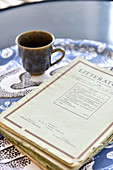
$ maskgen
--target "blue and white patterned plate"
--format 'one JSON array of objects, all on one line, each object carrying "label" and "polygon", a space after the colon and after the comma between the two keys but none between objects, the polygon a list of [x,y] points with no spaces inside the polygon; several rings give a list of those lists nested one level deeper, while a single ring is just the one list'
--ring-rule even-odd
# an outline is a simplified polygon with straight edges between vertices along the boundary
[{"label": "blue and white patterned plate", "polygon": [[[66,65],[78,56],[80,56],[85,59],[102,67],[107,69],[112,70],[113,64],[113,46],[104,43],[86,40],[79,40],[75,41],[70,39],[56,39],[54,43],[54,47],[62,46],[65,50],[66,53],[65,56],[61,62],[47,70],[44,75],[36,77],[36,76],[32,77],[26,72],[22,66],[20,58],[18,54],[18,50],[16,45],[2,50],[0,52],[0,112],[4,111],[5,110],[24,96],[39,85],[44,81],[51,76],[60,69]],[[0,137],[0,169],[4,170],[9,168],[10,165],[11,169],[15,170],[19,169],[25,169],[29,170],[30,168],[35,170],[34,164],[25,157],[18,152],[13,146],[8,143],[6,139],[1,136]],[[93,169],[96,170],[113,170],[113,143],[112,143],[107,146],[98,154],[88,162],[85,166],[80,169],[84,170],[86,169],[89,170]],[[52,61],[53,61],[59,58],[61,54],[60,53],[54,53],[52,57]],[[6,154],[6,158],[3,153],[7,153],[8,152],[16,152],[15,156],[12,158]],[[22,160],[24,162],[26,166],[24,166],[20,168]],[[19,165],[15,162],[16,160],[20,161]],[[13,167],[13,164],[15,164],[15,167]]]}]

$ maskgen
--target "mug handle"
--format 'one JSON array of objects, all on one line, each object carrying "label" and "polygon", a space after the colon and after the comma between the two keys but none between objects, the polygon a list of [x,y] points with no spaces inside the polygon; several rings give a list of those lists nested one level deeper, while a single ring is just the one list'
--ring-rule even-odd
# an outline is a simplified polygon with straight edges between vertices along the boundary
[{"label": "mug handle", "polygon": [[61,48],[56,48],[52,50],[52,53],[60,51],[62,54],[62,55],[59,59],[52,63],[51,62],[51,66],[52,66],[56,64],[62,60],[65,55],[65,50],[64,49],[60,47]]}]

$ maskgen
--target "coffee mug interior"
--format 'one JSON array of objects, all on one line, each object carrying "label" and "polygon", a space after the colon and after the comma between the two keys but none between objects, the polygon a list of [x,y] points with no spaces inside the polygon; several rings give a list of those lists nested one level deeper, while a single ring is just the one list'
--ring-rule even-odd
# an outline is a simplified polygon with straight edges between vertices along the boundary
[{"label": "coffee mug interior", "polygon": [[52,35],[46,32],[40,31],[30,31],[32,32],[28,32],[21,34],[18,38],[18,44],[20,44],[22,46],[30,48],[36,48],[46,46],[50,44],[51,42],[52,44],[53,39]]}]

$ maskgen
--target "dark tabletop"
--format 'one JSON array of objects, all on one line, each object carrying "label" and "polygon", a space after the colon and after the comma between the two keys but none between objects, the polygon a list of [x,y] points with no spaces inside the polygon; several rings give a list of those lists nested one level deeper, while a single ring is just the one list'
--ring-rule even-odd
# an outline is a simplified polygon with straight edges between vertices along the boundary
[{"label": "dark tabletop", "polygon": [[30,30],[45,30],[50,32],[53,33],[56,38],[70,38],[76,40],[86,39],[90,40],[99,41],[107,43],[113,44],[113,2],[105,1],[49,1],[47,2],[30,4],[16,7],[1,11],[0,12],[0,49],[2,49],[11,46],[15,44],[15,37],[22,32]]}]

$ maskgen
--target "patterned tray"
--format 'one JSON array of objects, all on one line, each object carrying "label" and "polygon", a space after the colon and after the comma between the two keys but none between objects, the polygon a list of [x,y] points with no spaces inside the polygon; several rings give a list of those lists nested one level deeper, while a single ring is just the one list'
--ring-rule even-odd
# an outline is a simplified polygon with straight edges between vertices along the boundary
[{"label": "patterned tray", "polygon": [[[56,39],[54,45],[55,46],[61,46],[65,49],[66,53],[64,58],[61,62],[47,70],[44,75],[36,77],[37,76],[30,76],[30,74],[26,72],[22,66],[20,58],[18,54],[17,45],[1,50],[0,53],[0,112],[4,111],[5,110],[24,96],[39,85],[48,78],[52,76],[53,74],[66,65],[78,56],[80,56],[85,59],[102,67],[107,69],[112,70],[113,64],[113,46],[104,43],[86,40],[80,40],[76,41],[69,39]],[[19,170],[23,169],[32,170],[38,169],[38,167],[33,163],[25,156],[23,155],[3,137],[0,134],[0,169],[4,170],[8,169],[15,170]],[[90,169],[98,170],[104,170],[113,169],[113,143],[110,143],[109,145],[105,147],[102,151],[93,158],[85,165],[80,169],[85,170],[92,170]],[[61,54],[60,55],[60,52],[58,53],[53,54],[52,61],[53,61],[59,58]]]}]

